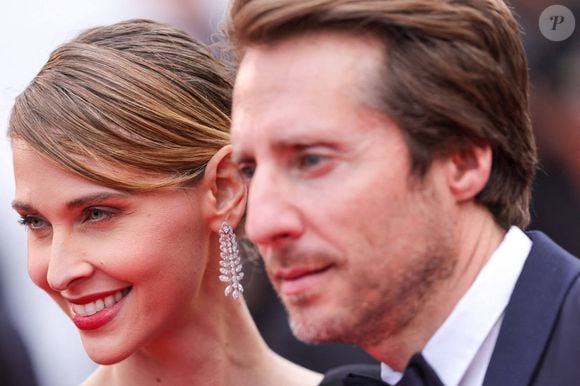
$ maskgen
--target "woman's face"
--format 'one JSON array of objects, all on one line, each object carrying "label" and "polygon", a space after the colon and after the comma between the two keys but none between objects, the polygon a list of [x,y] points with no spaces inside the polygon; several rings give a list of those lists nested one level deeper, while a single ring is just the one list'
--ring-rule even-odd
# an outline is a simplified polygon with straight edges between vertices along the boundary
[{"label": "woman's face", "polygon": [[207,264],[210,234],[209,225],[201,209],[199,190],[174,188],[147,193],[127,193],[102,186],[62,169],[46,159],[21,140],[13,140],[13,149],[16,190],[14,205],[28,229],[28,261],[29,273],[33,281],[53,298],[78,327],[87,353],[94,361],[104,364],[116,363],[145,345],[171,337],[170,333],[184,323],[193,310],[192,303],[200,289],[203,274]]}]

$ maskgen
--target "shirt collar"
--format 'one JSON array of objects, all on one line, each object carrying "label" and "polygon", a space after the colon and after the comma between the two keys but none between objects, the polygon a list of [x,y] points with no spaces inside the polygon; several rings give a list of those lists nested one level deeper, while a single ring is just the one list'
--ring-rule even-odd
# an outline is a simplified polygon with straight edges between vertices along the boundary
[{"label": "shirt collar", "polygon": [[[444,385],[458,385],[487,336],[502,315],[531,248],[532,242],[519,228],[512,226],[506,234],[503,240],[482,269],[469,289],[463,296],[445,321],[427,343],[423,351],[423,355],[427,361],[437,373]],[[381,379],[390,384],[396,384],[402,377],[402,373],[395,371],[386,364],[381,363]]]}]

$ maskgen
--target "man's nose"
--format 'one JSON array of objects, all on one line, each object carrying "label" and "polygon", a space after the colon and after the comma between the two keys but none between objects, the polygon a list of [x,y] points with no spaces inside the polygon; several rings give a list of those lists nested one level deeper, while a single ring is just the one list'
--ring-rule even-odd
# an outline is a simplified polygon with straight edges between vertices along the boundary
[{"label": "man's nose", "polygon": [[299,197],[295,197],[295,190],[290,180],[273,168],[257,166],[250,184],[248,200],[246,223],[246,232],[250,240],[260,247],[271,246],[299,237],[303,231],[303,225],[299,206],[297,205]]},{"label": "man's nose", "polygon": [[47,281],[50,287],[56,291],[62,291],[67,289],[75,282],[91,276],[94,269],[93,265],[88,261],[86,253],[81,247],[79,242],[72,233],[66,232],[54,232],[52,241],[49,264],[47,274]]}]

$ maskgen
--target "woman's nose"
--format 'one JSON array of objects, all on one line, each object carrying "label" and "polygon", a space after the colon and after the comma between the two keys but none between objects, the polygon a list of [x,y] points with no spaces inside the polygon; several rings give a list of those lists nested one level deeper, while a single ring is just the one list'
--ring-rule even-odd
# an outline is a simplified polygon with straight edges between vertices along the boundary
[{"label": "woman's nose", "polygon": [[70,287],[72,283],[91,276],[93,272],[93,266],[87,258],[86,253],[80,244],[71,233],[63,232],[59,234],[54,233],[51,247],[50,256],[47,273],[47,281],[52,290],[59,291],[63,291]]}]

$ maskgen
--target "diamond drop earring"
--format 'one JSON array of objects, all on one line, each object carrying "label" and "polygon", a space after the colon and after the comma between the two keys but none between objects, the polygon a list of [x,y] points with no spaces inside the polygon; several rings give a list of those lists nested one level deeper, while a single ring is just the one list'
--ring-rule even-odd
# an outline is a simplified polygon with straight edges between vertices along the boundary
[{"label": "diamond drop earring", "polygon": [[241,259],[239,253],[238,246],[235,234],[232,228],[228,223],[224,221],[219,231],[220,257],[220,270],[219,281],[231,283],[225,288],[225,297],[232,293],[232,298],[237,299],[243,292],[243,288],[240,281],[244,276],[242,269]]}]

